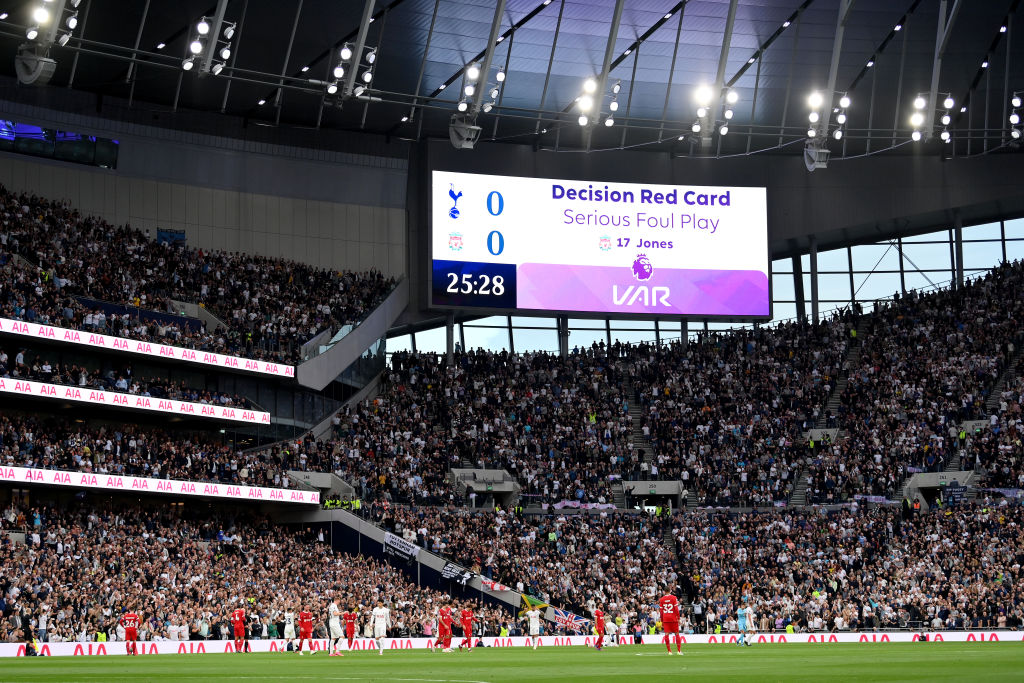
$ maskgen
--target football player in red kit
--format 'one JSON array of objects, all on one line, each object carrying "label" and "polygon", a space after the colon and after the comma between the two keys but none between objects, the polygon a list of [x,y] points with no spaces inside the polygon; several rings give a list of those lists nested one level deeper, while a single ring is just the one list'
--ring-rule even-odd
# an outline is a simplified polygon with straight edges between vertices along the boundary
[{"label": "football player in red kit", "polygon": [[674,586],[670,586],[668,593],[661,597],[659,601],[660,619],[662,623],[666,646],[669,654],[672,654],[671,644],[673,640],[676,646],[676,650],[679,655],[682,655],[681,648],[682,641],[679,632],[679,605],[678,600],[674,594]]},{"label": "football player in red kit", "polygon": [[124,628],[124,635],[126,643],[126,655],[138,655],[137,647],[138,629],[141,622],[139,615],[132,610],[122,615],[119,621],[120,625]]},{"label": "football player in red kit", "polygon": [[230,621],[233,627],[235,648],[236,652],[242,652],[245,648],[247,644],[246,631],[246,614],[244,608],[237,608],[232,612]]},{"label": "football player in red kit", "polygon": [[473,636],[472,632],[472,628],[474,620],[474,615],[471,607],[468,605],[461,610],[459,615],[464,637],[458,646],[460,651],[465,644],[469,651],[473,650],[472,640]]},{"label": "football player in red kit", "polygon": [[342,617],[344,625],[345,633],[347,640],[348,649],[351,650],[353,646],[358,624],[358,613],[355,603],[350,605],[349,610],[343,613]]},{"label": "football player in red kit", "polygon": [[452,634],[453,614],[452,608],[448,605],[444,605],[438,609],[438,637],[434,645],[435,649],[440,645],[443,645],[443,652],[452,652],[451,647]]},{"label": "football player in red kit", "polygon": [[600,605],[595,610],[593,614],[597,639],[595,646],[595,648],[599,651],[603,649],[603,643],[605,632],[605,615]]},{"label": "football player in red kit", "polygon": [[300,610],[298,617],[299,636],[298,649],[299,654],[302,655],[302,645],[304,640],[310,640],[310,649],[312,650],[313,617],[310,611],[304,605]]}]

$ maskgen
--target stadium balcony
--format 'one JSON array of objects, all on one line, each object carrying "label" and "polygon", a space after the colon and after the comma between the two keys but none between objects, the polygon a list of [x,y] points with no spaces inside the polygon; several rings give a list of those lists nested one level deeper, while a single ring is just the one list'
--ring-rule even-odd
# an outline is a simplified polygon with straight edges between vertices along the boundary
[{"label": "stadium balcony", "polygon": [[[71,329],[175,347],[197,351],[280,366],[274,374],[291,377],[303,344],[321,332],[359,323],[393,290],[395,282],[376,273],[336,273],[285,260],[199,250],[154,241],[127,226],[118,229],[97,218],[85,217],[64,205],[33,196],[14,194],[0,187],[0,211],[8,220],[0,257],[0,269],[7,284],[0,291],[0,320],[3,333],[38,334],[38,330],[19,331],[13,320],[60,330]],[[118,258],[103,258],[107,253],[118,253]],[[192,309],[191,317],[176,314]],[[218,320],[227,324],[211,328]]]}]

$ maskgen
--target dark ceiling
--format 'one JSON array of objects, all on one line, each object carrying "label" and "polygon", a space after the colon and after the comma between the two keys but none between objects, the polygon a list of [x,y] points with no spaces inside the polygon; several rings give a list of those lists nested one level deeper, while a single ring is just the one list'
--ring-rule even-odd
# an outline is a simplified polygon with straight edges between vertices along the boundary
[{"label": "dark ceiling", "polygon": [[[213,16],[218,0],[82,0],[78,27],[67,46],[51,48],[59,64],[48,88],[70,88],[125,102],[135,109],[169,115],[193,111],[222,112],[254,123],[285,127],[360,130],[403,138],[445,137],[462,88],[461,72],[486,46],[496,3],[482,0],[377,0],[365,41],[378,52],[369,99],[343,100],[324,91],[342,44],[355,41],[365,3],[357,0],[228,0],[224,18],[238,24],[230,59],[219,77],[179,68],[199,17]],[[716,80],[730,0],[625,0],[607,85],[621,82],[615,126],[594,125],[590,150],[632,147],[693,153],[694,89]],[[615,0],[508,0],[499,30],[505,38],[494,49],[494,64],[508,73],[495,109],[478,117],[485,138],[570,150],[588,147],[573,104],[585,79],[601,72]],[[704,154],[740,154],[762,151],[798,152],[807,133],[807,93],[826,88],[841,0],[739,0],[724,75],[739,95],[728,136],[716,136]],[[853,102],[842,143],[830,142],[835,156],[878,152],[908,142],[913,99],[930,86],[940,0],[855,0],[847,23],[836,80],[836,92],[849,92]],[[964,155],[1000,149],[1009,139],[1007,119],[1010,95],[1024,84],[1024,40],[1011,38],[1024,24],[1014,12],[1019,0],[949,0],[949,8],[962,4],[954,19],[937,89],[954,97],[953,145],[930,144],[930,150]],[[0,0],[0,11],[10,15],[0,23],[0,73],[13,77],[13,60],[33,8],[45,0]],[[959,112],[969,96],[968,113]]]}]

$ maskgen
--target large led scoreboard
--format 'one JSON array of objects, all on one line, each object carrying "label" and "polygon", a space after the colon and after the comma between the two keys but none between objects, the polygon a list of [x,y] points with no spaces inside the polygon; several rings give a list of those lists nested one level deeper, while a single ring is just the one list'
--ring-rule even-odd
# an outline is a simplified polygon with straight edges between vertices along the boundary
[{"label": "large led scoreboard", "polygon": [[765,188],[681,186],[546,179],[433,171],[430,186],[431,251],[431,306],[439,308],[472,308],[506,312],[546,311],[574,313],[677,315],[705,318],[766,318],[771,317],[766,195]]}]

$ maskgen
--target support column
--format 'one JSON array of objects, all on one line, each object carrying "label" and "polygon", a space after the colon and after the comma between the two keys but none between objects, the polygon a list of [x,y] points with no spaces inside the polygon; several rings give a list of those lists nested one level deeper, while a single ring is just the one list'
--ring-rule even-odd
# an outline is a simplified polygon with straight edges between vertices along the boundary
[{"label": "support column", "polygon": [[956,280],[958,289],[963,288],[964,284],[963,242],[962,229],[963,228],[962,217],[959,211],[954,211],[954,236],[956,259]]},{"label": "support column", "polygon": [[448,312],[446,319],[446,357],[448,365],[452,365],[454,361],[454,312]]},{"label": "support column", "polygon": [[812,323],[817,324],[819,320],[818,272],[817,263],[817,248],[816,237],[812,235],[810,238],[810,247],[809,258],[811,274],[811,295]]},{"label": "support column", "polygon": [[688,320],[684,318],[680,321],[681,333],[681,344],[684,349],[688,347]]},{"label": "support column", "polygon": [[566,316],[558,316],[557,321],[559,348],[560,357],[565,358],[568,356],[569,350],[569,339],[568,320]]},{"label": "support column", "polygon": [[796,305],[798,321],[802,322],[806,322],[806,303],[804,294],[802,264],[800,256],[796,255],[791,258],[793,272],[794,284],[794,296]]}]

